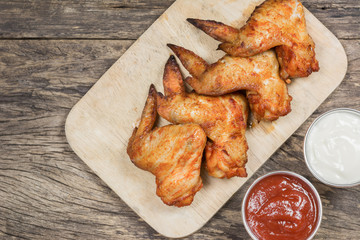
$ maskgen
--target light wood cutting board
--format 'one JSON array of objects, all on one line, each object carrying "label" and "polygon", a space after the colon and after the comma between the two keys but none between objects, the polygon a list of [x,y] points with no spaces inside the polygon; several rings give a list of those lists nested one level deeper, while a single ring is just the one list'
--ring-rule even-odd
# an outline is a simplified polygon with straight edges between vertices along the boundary
[{"label": "light wood cutting board", "polygon": [[[197,193],[191,206],[181,208],[165,206],[155,194],[156,185],[154,176],[135,167],[126,154],[126,146],[133,129],[140,117],[150,84],[154,83],[158,91],[163,91],[162,80],[164,65],[171,52],[166,46],[167,43],[173,43],[194,51],[209,62],[214,62],[225,53],[215,50],[219,43],[188,23],[185,18],[213,19],[237,27],[242,26],[256,6],[264,0],[177,0],[126,52],[99,80],[73,108],[68,116],[65,127],[67,139],[74,152],[113,190],[140,216],[158,232],[168,237],[182,237],[188,235],[201,228],[244,183],[248,178],[217,179],[202,173],[204,187]],[[320,71],[307,78],[295,79],[289,87],[289,91],[293,98],[291,114],[271,123],[262,123],[247,131],[246,136],[249,144],[247,171],[250,177],[315,110],[340,83],[345,75],[347,67],[347,59],[343,48],[335,36],[310,13],[306,10],[307,27],[316,44],[316,55],[320,65]],[[162,119],[158,125],[167,125],[166,121]],[[182,68],[184,75],[189,74]]]}]

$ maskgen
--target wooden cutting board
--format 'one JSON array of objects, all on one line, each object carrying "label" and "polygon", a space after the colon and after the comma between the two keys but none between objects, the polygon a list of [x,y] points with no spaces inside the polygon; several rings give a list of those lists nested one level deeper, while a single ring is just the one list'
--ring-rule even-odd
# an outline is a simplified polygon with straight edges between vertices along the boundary
[{"label": "wooden cutting board", "polygon": [[[163,91],[162,80],[164,65],[171,52],[166,46],[167,43],[173,43],[194,51],[209,62],[214,62],[225,53],[215,50],[219,43],[188,23],[185,18],[213,19],[237,27],[242,26],[256,6],[264,0],[177,0],[127,51],[97,82],[73,108],[68,116],[65,127],[67,139],[74,152],[115,192],[140,216],[158,232],[168,237],[182,237],[188,235],[201,228],[244,183],[248,178],[217,179],[202,173],[204,187],[197,193],[191,206],[181,208],[165,206],[155,194],[156,185],[154,176],[135,167],[126,154],[126,146],[133,129],[140,117],[150,84],[154,83],[158,91]],[[286,140],[313,112],[341,82],[347,70],[347,59],[343,48],[335,36],[310,13],[306,10],[307,27],[316,44],[316,55],[320,65],[320,71],[307,78],[295,79],[289,86],[289,91],[293,98],[291,114],[271,123],[262,123],[247,131],[246,136],[249,144],[247,171],[250,177]],[[160,120],[159,125],[167,125],[166,120]],[[182,68],[184,75],[189,74]]]}]

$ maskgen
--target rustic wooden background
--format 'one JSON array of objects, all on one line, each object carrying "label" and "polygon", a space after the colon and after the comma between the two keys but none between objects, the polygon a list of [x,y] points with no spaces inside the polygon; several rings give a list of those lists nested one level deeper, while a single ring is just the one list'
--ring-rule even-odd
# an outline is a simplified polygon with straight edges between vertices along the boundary
[{"label": "rustic wooden background", "polygon": [[[0,4],[0,239],[160,239],[164,238],[146,224],[73,153],[66,141],[64,127],[66,116],[72,107],[100,77],[152,23],[172,4],[173,0],[77,0],[2,0]],[[339,107],[348,107],[360,110],[360,3],[356,0],[304,0],[303,4],[326,26],[339,38],[345,49],[349,62],[347,74],[343,82],[305,123],[287,141],[202,229],[189,237],[189,239],[249,239],[242,224],[240,212],[242,198],[248,186],[255,178],[269,171],[285,169],[297,172],[311,180],[321,195],[324,215],[321,227],[315,239],[360,239],[360,186],[346,189],[331,188],[317,181],[306,168],[302,152],[303,137],[312,120],[327,110]]]}]

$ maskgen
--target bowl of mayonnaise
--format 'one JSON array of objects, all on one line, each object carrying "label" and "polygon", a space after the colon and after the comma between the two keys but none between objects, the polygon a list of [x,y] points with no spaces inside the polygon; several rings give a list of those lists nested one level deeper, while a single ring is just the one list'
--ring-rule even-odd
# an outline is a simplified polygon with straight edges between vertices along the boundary
[{"label": "bowl of mayonnaise", "polygon": [[316,118],[309,128],[305,136],[304,143],[304,155],[305,161],[311,173],[320,181],[328,185],[336,187],[351,187],[360,184],[360,111],[348,108],[338,108],[325,113]]}]

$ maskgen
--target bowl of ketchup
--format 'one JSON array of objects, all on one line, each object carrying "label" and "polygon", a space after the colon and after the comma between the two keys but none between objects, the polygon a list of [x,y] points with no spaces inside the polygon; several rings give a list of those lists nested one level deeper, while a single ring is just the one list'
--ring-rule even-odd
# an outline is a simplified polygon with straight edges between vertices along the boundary
[{"label": "bowl of ketchup", "polygon": [[312,239],[320,226],[322,215],[322,206],[320,197],[316,189],[307,179],[296,173],[287,171],[275,171],[267,174],[257,179],[248,189],[243,200],[242,207],[242,218],[246,229],[252,239],[267,240],[286,240],[290,239],[303,240]]}]

